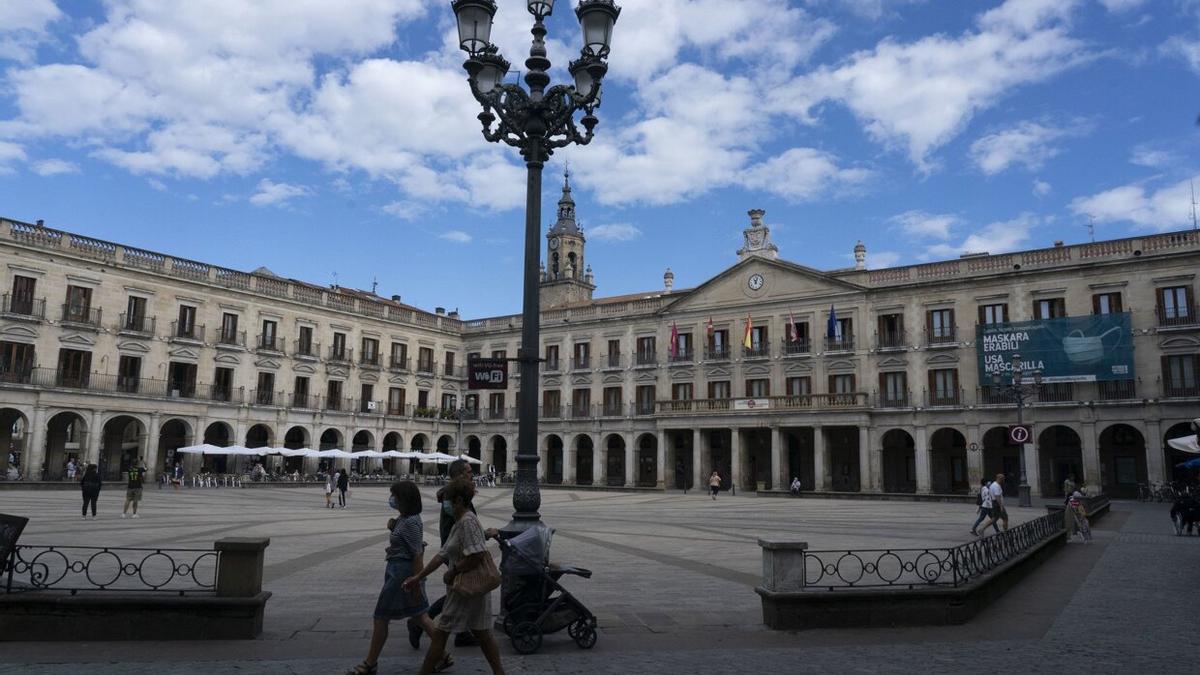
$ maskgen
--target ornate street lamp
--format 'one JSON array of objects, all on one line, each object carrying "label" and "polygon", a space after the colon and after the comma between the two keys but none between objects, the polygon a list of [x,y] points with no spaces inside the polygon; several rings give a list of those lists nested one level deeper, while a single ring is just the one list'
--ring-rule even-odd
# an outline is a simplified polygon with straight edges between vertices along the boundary
[{"label": "ornate street lamp", "polygon": [[[1026,400],[1040,393],[1043,382],[1041,370],[1034,370],[1032,384],[1024,382],[1024,375],[1019,354],[1014,353],[1012,359],[1012,378],[1010,384],[1003,384],[1000,372],[992,372],[992,384],[994,389],[999,395],[1016,403],[1017,407],[1017,426],[1023,426],[1023,410]],[[1031,506],[1031,491],[1027,480],[1026,461],[1026,444],[1022,444],[1019,454],[1020,468],[1019,505],[1023,507]]]},{"label": "ornate street lamp", "polygon": [[534,19],[532,41],[524,78],[528,91],[519,84],[503,83],[510,65],[490,42],[491,26],[497,7],[493,0],[454,0],[451,5],[457,17],[460,46],[469,56],[464,64],[472,94],[484,110],[478,115],[485,139],[519,148],[527,166],[527,190],[522,339],[517,358],[520,373],[517,475],[513,498],[514,518],[502,531],[508,537],[540,524],[540,493],[537,481],[537,443],[539,375],[539,283],[542,171],[553,150],[575,144],[588,145],[598,121],[593,112],[600,103],[601,82],[606,72],[613,27],[621,11],[612,0],[581,0],[575,11],[583,32],[582,56],[568,66],[575,83],[550,87],[549,62],[544,39],[547,33],[544,21],[553,12],[554,0],[527,0],[527,9]]}]

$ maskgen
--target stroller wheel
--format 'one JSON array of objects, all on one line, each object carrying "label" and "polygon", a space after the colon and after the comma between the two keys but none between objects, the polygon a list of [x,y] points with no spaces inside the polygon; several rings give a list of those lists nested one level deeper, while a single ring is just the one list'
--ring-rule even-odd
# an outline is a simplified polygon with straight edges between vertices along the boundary
[{"label": "stroller wheel", "polygon": [[529,621],[526,621],[515,624],[510,635],[514,649],[519,653],[525,655],[534,653],[540,648],[543,638],[542,630],[536,623]]},{"label": "stroller wheel", "polygon": [[572,624],[568,631],[574,628],[575,633],[570,636],[575,639],[575,644],[579,646],[581,650],[589,650],[596,645],[596,629],[588,622],[581,619]]}]

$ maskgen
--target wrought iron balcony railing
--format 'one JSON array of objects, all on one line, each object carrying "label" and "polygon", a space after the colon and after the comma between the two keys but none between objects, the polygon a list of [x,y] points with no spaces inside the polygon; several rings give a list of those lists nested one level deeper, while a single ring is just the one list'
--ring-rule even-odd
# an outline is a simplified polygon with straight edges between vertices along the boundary
[{"label": "wrought iron balcony railing", "polygon": [[94,328],[99,328],[101,324],[102,309],[76,305],[66,304],[62,304],[61,322]]},{"label": "wrought iron balcony railing", "polygon": [[22,295],[3,294],[0,298],[0,314],[40,320],[45,320],[46,302],[45,298],[37,299],[30,296]]},{"label": "wrought iron balcony railing", "polygon": [[131,315],[124,313],[120,313],[117,327],[118,333],[128,333],[146,335],[154,335],[156,326],[156,317],[141,315]]}]

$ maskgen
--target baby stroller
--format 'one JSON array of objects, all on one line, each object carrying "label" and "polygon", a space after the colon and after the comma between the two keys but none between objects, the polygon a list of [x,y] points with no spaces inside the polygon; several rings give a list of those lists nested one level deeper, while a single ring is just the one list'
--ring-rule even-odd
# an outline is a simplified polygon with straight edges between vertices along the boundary
[{"label": "baby stroller", "polygon": [[502,563],[502,572],[509,581],[510,590],[502,597],[501,605],[505,615],[502,627],[511,640],[514,648],[519,654],[531,654],[541,648],[544,634],[557,632],[564,628],[580,648],[591,649],[597,641],[596,618],[585,606],[558,582],[565,574],[589,578],[592,574],[591,570],[566,566],[551,566],[548,556],[553,530],[541,526],[530,528],[507,540],[499,541],[502,548],[507,554]]}]

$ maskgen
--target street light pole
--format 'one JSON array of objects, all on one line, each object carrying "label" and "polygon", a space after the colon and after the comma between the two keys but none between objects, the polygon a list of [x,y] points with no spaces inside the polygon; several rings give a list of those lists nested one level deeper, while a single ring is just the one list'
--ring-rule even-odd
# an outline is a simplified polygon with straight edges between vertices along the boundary
[{"label": "street light pole", "polygon": [[[580,58],[568,65],[574,84],[549,87],[551,63],[547,57],[544,20],[551,15],[555,0],[527,0],[527,9],[533,18],[532,41],[524,77],[528,92],[519,84],[503,83],[510,65],[490,42],[491,25],[497,9],[495,0],[454,0],[452,7],[456,16],[461,48],[470,55],[464,64],[471,92],[484,110],[478,115],[486,140],[518,148],[526,163],[527,177],[522,326],[522,341],[517,358],[521,380],[518,396],[519,415],[516,483],[513,494],[514,518],[502,531],[508,537],[540,524],[540,491],[537,481],[537,444],[540,347],[539,300],[542,171],[555,148],[589,144],[598,121],[593,112],[600,105],[601,81],[606,73],[613,27],[621,11],[612,0],[580,0],[575,12],[582,28],[584,46]],[[583,113],[577,125],[576,113]]]},{"label": "street light pole", "polygon": [[[1017,427],[1023,426],[1023,410],[1026,400],[1039,393],[1042,385],[1042,374],[1040,370],[1035,370],[1033,374],[1034,384],[1023,383],[1023,371],[1019,354],[1014,353],[1011,364],[1012,368],[1012,382],[1004,386],[1000,373],[996,372],[992,374],[993,387],[1005,397],[1015,402],[1017,407]],[[1021,449],[1019,454],[1020,476],[1018,503],[1023,507],[1031,507],[1031,489],[1027,477],[1027,464],[1026,455],[1031,443],[1021,443]]]}]

